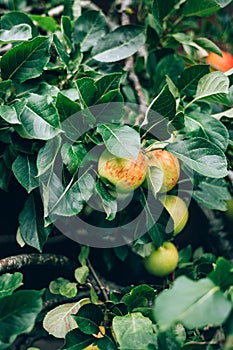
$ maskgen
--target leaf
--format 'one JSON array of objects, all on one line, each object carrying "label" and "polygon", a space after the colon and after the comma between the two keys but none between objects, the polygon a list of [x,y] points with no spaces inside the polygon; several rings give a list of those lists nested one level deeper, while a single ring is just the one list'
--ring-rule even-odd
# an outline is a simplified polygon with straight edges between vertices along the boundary
[{"label": "leaf", "polygon": [[97,131],[102,137],[106,147],[110,153],[120,158],[130,158],[137,159],[140,149],[140,137],[139,133],[132,128],[126,125],[103,124],[97,127]]},{"label": "leaf", "polygon": [[29,332],[33,327],[36,319],[38,315],[42,308],[42,291],[26,290],[18,291],[11,295],[1,298],[0,307],[0,349],[6,349],[13,343],[17,336]]},{"label": "leaf", "polygon": [[63,162],[67,167],[70,173],[74,174],[81,165],[84,159],[87,154],[87,151],[83,145],[84,144],[76,144],[70,145],[69,143],[65,143],[62,147],[61,152]]},{"label": "leaf", "polygon": [[207,65],[194,65],[185,69],[181,74],[178,80],[178,87],[180,91],[184,94],[188,96],[192,96],[195,94],[200,77],[201,78],[207,74],[209,73],[209,66]]},{"label": "leaf", "polygon": [[163,170],[159,167],[153,166],[149,166],[147,170],[147,176],[146,180],[148,184],[148,187],[152,190],[153,194],[155,197],[156,199],[157,194],[160,190],[162,186],[163,182],[164,175]]},{"label": "leaf", "polygon": [[41,75],[45,66],[48,62],[50,57],[49,53],[50,43],[50,39],[46,37],[41,37],[39,36],[32,40],[18,45],[14,47],[7,52],[3,55],[0,63],[1,73],[3,79],[10,79],[18,81],[22,83],[23,82],[29,79],[35,78]]},{"label": "leaf", "polygon": [[61,133],[59,117],[56,109],[50,97],[45,95],[46,96],[42,96],[32,93],[28,96],[27,100],[23,101],[24,105],[22,109],[19,110],[18,105],[15,105],[18,117],[22,125],[18,126],[16,129],[19,134],[24,138],[33,138],[43,140],[47,140],[52,138]]},{"label": "leaf", "polygon": [[53,309],[47,313],[43,321],[43,326],[46,331],[50,334],[57,338],[65,338],[66,334],[77,327],[77,324],[74,319],[72,315],[76,314],[82,305],[86,305],[85,304],[90,302],[90,298],[85,298],[73,303],[69,303],[61,305]]},{"label": "leaf", "polygon": [[21,124],[19,119],[18,118],[17,113],[14,107],[13,106],[5,105],[1,105],[0,108],[0,115],[4,120],[10,124]]},{"label": "leaf", "polygon": [[231,199],[231,195],[228,188],[226,181],[223,179],[216,179],[204,178],[198,185],[198,186],[192,193],[193,198],[200,204],[201,204],[210,209],[224,211],[228,210],[227,209],[227,205],[225,201]]},{"label": "leaf", "polygon": [[77,283],[73,282],[74,283],[70,282],[67,282],[69,283],[63,284],[60,288],[60,293],[61,295],[66,297],[69,298],[73,298],[77,295],[78,291],[77,287]]},{"label": "leaf", "polygon": [[23,283],[23,277],[22,273],[18,272],[14,272],[16,273],[6,273],[1,276],[0,277],[0,298],[10,295],[14,292],[14,290],[20,287]]},{"label": "leaf", "polygon": [[154,313],[161,331],[165,331],[172,327],[175,323],[181,322],[187,329],[202,328],[210,324],[214,326],[222,324],[226,319],[232,307],[231,303],[220,290],[220,288],[213,283],[210,279],[204,278],[197,281],[193,281],[185,276],[180,276],[175,281],[171,289],[162,292],[156,299]]},{"label": "leaf", "polygon": [[84,349],[93,343],[95,339],[92,335],[89,335],[85,334],[78,329],[74,329],[67,334],[65,339],[65,343],[61,349],[62,350],[82,350]]},{"label": "leaf", "polygon": [[167,133],[166,128],[168,121],[175,117],[176,111],[176,103],[175,99],[169,89],[168,85],[165,85],[161,92],[155,98],[151,103],[147,110],[144,122],[142,124],[143,128],[150,131],[154,133],[154,136],[160,140],[169,138],[169,134]]},{"label": "leaf", "polygon": [[37,202],[34,197],[33,193],[29,195],[27,200],[22,210],[19,215],[19,221],[20,231],[23,241],[27,244],[35,248],[41,252],[44,245],[51,231],[50,227],[46,228],[44,227],[43,216],[43,210],[41,204]]},{"label": "leaf", "polygon": [[200,37],[196,39],[195,38],[195,43],[196,43],[201,47],[208,51],[209,52],[213,52],[221,56],[222,56],[222,54],[221,50],[215,43],[208,39],[204,37]]},{"label": "leaf", "polygon": [[223,292],[224,292],[233,285],[233,264],[229,261],[227,260],[223,257],[219,257],[216,262],[216,264],[215,268],[208,276],[216,285],[220,287]]},{"label": "leaf", "polygon": [[222,120],[220,119],[224,117],[231,119],[233,118],[233,108],[230,109],[225,111],[219,112],[221,113],[212,114],[212,118],[213,117],[218,120]]},{"label": "leaf", "polygon": [[80,262],[81,266],[86,266],[90,251],[90,250],[89,246],[81,246],[81,248],[80,252],[78,256],[78,261]]},{"label": "leaf", "polygon": [[48,184],[50,180],[51,175],[54,170],[54,167],[56,162],[56,158],[60,149],[61,143],[61,139],[60,135],[53,137],[52,139],[47,141],[43,147],[39,150],[37,157],[37,164],[36,164],[38,172],[37,175],[43,183]]},{"label": "leaf", "polygon": [[19,182],[27,191],[29,193],[34,189],[38,187],[39,186],[39,182],[37,178],[36,177],[37,173],[36,162],[35,156],[29,156],[31,155],[19,154],[15,160],[12,165],[12,170],[15,176]]},{"label": "leaf", "polygon": [[120,346],[120,349],[125,350],[133,349],[136,350],[145,350],[149,349],[149,345],[156,344],[157,342],[156,336],[153,331],[153,325],[150,319],[144,316],[138,312],[134,312],[136,313],[129,314],[125,316],[114,316],[112,325],[113,329],[116,339]]},{"label": "leaf", "polygon": [[53,17],[49,16],[42,15],[38,15],[30,14],[30,17],[33,21],[38,23],[40,27],[46,31],[50,31],[53,32],[58,28],[58,25],[56,21]]},{"label": "leaf", "polygon": [[66,51],[66,49],[63,43],[61,42],[56,34],[54,34],[53,38],[53,42],[55,46],[57,52],[61,59],[65,64],[68,69],[69,72],[70,70],[70,58],[69,54]]},{"label": "leaf", "polygon": [[210,116],[205,114],[200,113],[194,110],[193,112],[188,115],[185,115],[185,129],[187,134],[191,137],[200,137],[204,138],[208,140],[217,146],[223,151],[225,152],[228,146],[229,136],[228,131],[224,124]]},{"label": "leaf", "polygon": [[73,43],[75,44],[79,44],[82,52],[89,51],[92,47],[96,45],[99,39],[106,35],[107,29],[107,25],[105,17],[103,13],[99,11],[90,10],[85,12],[74,22],[74,26],[72,35]]},{"label": "leaf", "polygon": [[217,71],[205,75],[199,80],[197,88],[196,95],[193,101],[190,102],[194,103],[193,102],[201,99],[210,102],[220,103],[224,104],[228,106],[229,105],[229,101],[228,100],[227,95],[229,91],[229,79],[224,73]]},{"label": "leaf", "polygon": [[127,305],[128,311],[131,312],[136,308],[141,307],[148,306],[149,302],[150,301],[154,301],[155,295],[155,290],[151,287],[150,286],[145,284],[141,284],[141,285],[135,287],[131,289],[131,291],[123,296],[122,301],[123,302]]},{"label": "leaf", "polygon": [[208,0],[197,2],[199,1],[193,0],[187,0],[182,8],[182,11],[185,16],[198,16],[200,17],[209,16],[212,14],[216,13],[220,8],[220,6],[216,0]]},{"label": "leaf", "polygon": [[28,24],[19,24],[14,26],[9,30],[0,29],[0,44],[13,43],[15,42],[26,41],[30,39],[32,37],[31,28]]},{"label": "leaf", "polygon": [[144,28],[134,25],[124,25],[126,26],[121,26],[116,29],[110,33],[106,34],[104,40],[100,39],[93,48],[91,53],[94,59],[101,62],[114,62],[122,60],[132,55],[137,52],[140,47],[145,43],[145,39]]},{"label": "leaf", "polygon": [[97,193],[99,196],[102,202],[104,209],[106,213],[106,220],[112,221],[111,220],[115,219],[117,212],[117,202],[116,198],[113,197],[107,189],[105,185],[103,184],[101,180],[97,180],[95,188]]},{"label": "leaf", "polygon": [[122,75],[122,73],[120,73],[116,72],[116,73],[107,74],[101,77],[95,81],[95,85],[97,89],[97,91],[95,95],[95,104],[97,104],[99,99],[104,95],[111,91],[117,90],[119,88],[120,82]]},{"label": "leaf", "polygon": [[12,11],[4,14],[1,18],[1,28],[7,30],[11,30],[13,26],[24,24],[28,24],[31,28],[32,33],[33,37],[37,36],[38,35],[38,31],[37,27],[33,24],[33,22],[29,16],[25,13],[18,11]]},{"label": "leaf", "polygon": [[70,281],[64,278],[60,277],[57,278],[57,279],[50,282],[49,287],[49,291],[53,294],[60,294],[60,290],[63,285],[65,285],[70,282]]},{"label": "leaf", "polygon": [[98,334],[99,332],[99,327],[104,315],[103,314],[100,307],[96,305],[92,304],[89,303],[81,307],[74,318],[77,323],[78,327],[83,333],[88,334]]},{"label": "leaf", "polygon": [[200,137],[192,137],[194,138],[172,143],[171,143],[165,148],[172,153],[192,169],[201,174],[208,177],[215,178],[220,178],[224,177],[228,174],[226,157],[222,150],[211,142],[204,139]]},{"label": "leaf", "polygon": [[87,278],[89,273],[89,268],[86,266],[82,266],[80,267],[75,269],[74,275],[76,280],[81,284],[85,284]]}]

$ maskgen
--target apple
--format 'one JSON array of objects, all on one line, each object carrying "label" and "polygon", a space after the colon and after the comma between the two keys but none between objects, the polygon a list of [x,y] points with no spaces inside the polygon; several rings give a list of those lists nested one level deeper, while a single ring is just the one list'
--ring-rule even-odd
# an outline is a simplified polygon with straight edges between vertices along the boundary
[{"label": "apple", "polygon": [[[165,150],[160,149],[156,149],[156,150],[149,151],[146,155],[147,155],[148,161],[148,167],[156,167],[161,169],[163,173],[163,178],[162,185],[159,191],[160,192],[162,193],[170,191],[177,183],[179,179],[180,173],[180,167],[178,159],[171,153]],[[148,174],[147,177],[147,181],[145,181],[149,184],[151,180],[148,179]]]},{"label": "apple", "polygon": [[223,50],[221,50],[222,54],[222,57],[212,52],[207,56],[206,61],[208,63],[214,68],[219,70],[223,72],[225,72],[233,68],[233,57],[230,53]]},{"label": "apple", "polygon": [[229,221],[233,222],[233,198],[231,199],[226,201],[227,207],[227,211],[224,212],[224,213],[228,220]]},{"label": "apple", "polygon": [[189,215],[187,206],[185,202],[179,197],[174,195],[164,195],[159,198],[159,199],[162,203],[166,209],[168,211],[174,222],[174,236],[181,232],[185,226],[188,220]]},{"label": "apple", "polygon": [[137,159],[129,158],[119,158],[112,154],[106,149],[100,156],[98,163],[98,172],[100,177],[109,189],[114,191],[117,193],[129,193],[133,191],[141,185],[144,181],[146,176],[147,168],[147,160],[143,153],[140,151],[138,155]]},{"label": "apple", "polygon": [[144,265],[146,269],[149,273],[159,277],[162,277],[168,275],[174,271],[177,266],[179,258],[178,251],[175,245],[171,242],[164,242],[163,245],[158,248],[153,250],[149,256],[144,259]]}]

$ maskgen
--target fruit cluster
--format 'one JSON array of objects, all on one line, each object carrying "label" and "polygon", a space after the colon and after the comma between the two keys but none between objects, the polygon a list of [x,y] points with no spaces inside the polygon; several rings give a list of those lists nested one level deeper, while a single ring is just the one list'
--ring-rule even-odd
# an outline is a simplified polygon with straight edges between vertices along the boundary
[{"label": "fruit cluster", "polygon": [[[180,165],[178,159],[171,153],[164,149],[153,149],[148,151],[141,149],[136,159],[130,158],[120,158],[113,155],[106,148],[100,156],[98,164],[98,172],[101,179],[115,198],[120,199],[127,197],[133,191],[141,185],[150,191],[154,192],[156,188],[156,196],[161,202],[172,218],[174,223],[174,236],[181,232],[185,226],[188,220],[188,211],[186,203],[178,195],[166,194],[170,191],[177,185],[180,175]],[[178,253],[175,245],[171,242],[164,242],[163,246],[154,248],[150,255],[145,260],[145,266],[148,272],[157,276],[164,276],[169,274],[176,268],[178,261]]]}]

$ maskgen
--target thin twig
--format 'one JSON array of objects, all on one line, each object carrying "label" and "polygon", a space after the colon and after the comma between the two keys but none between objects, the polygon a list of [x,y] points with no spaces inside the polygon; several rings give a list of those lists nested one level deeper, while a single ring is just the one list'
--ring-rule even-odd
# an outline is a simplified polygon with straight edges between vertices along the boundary
[{"label": "thin twig", "polygon": [[92,265],[89,259],[88,260],[88,266],[94,278],[102,293],[106,301],[108,301],[109,300],[106,290],[105,286],[103,285],[95,270]]},{"label": "thin twig", "polygon": [[34,254],[24,254],[8,257],[0,260],[0,273],[4,273],[11,270],[17,270],[25,266],[34,265],[43,265],[60,266],[69,267],[70,269],[74,268],[74,264],[70,259],[65,256],[53,254],[36,254],[32,253]]}]

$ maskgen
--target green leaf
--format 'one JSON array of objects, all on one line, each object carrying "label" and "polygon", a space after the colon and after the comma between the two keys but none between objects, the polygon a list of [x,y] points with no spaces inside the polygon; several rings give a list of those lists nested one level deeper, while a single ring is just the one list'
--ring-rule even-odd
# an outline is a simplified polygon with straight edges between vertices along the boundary
[{"label": "green leaf", "polygon": [[215,43],[208,39],[204,37],[200,37],[194,40],[194,42],[198,44],[201,47],[209,52],[213,52],[221,56],[222,56],[222,54],[221,50]]},{"label": "green leaf", "polygon": [[20,24],[12,27],[12,29],[8,30],[1,29],[0,32],[0,44],[12,43],[17,42],[26,41],[30,39],[32,37],[31,28],[28,24]]},{"label": "green leaf", "polygon": [[136,350],[148,350],[150,345],[157,343],[157,338],[153,331],[153,325],[150,319],[143,316],[141,313],[137,312],[135,313],[129,314],[125,316],[117,316],[113,318],[113,322],[112,324],[114,333],[118,342],[120,346],[120,349],[125,350],[133,349]]},{"label": "green leaf", "polygon": [[98,126],[97,131],[102,137],[106,147],[110,153],[120,158],[130,158],[137,159],[140,149],[140,137],[139,133],[132,128],[126,125],[103,124],[103,125]]},{"label": "green leaf", "polygon": [[81,266],[86,266],[90,251],[90,248],[87,246],[82,246],[80,252],[78,256],[78,261],[80,262]]},{"label": "green leaf", "polygon": [[41,37],[39,36],[32,40],[18,45],[14,47],[3,55],[0,63],[1,73],[3,79],[10,79],[18,81],[22,83],[23,82],[29,79],[35,78],[41,75],[45,66],[48,62],[50,57],[49,53],[50,45],[50,39],[46,37]]},{"label": "green leaf", "polygon": [[114,62],[122,60],[132,55],[137,52],[140,47],[145,43],[145,39],[144,28],[138,26],[132,25],[124,25],[126,26],[121,26],[106,35],[105,36],[104,40],[100,39],[94,47],[91,53],[94,59],[101,62]]},{"label": "green leaf", "polygon": [[33,193],[29,195],[27,200],[22,210],[19,215],[19,223],[20,231],[23,241],[27,244],[35,248],[41,252],[46,241],[51,231],[50,227],[46,228],[44,227],[43,216],[43,211],[42,207],[39,202],[35,200]]},{"label": "green leaf", "polygon": [[56,109],[52,101],[51,97],[47,96],[42,96],[35,94],[31,93],[26,101],[21,101],[25,103],[21,110],[15,105],[18,117],[22,125],[15,127],[18,133],[24,138],[32,138],[44,140],[47,140],[52,138],[58,134],[61,133],[59,117]]},{"label": "green leaf", "polygon": [[185,16],[198,16],[200,17],[209,16],[217,12],[220,8],[220,6],[216,0],[210,0],[200,1],[192,0],[187,0],[182,8],[182,11]]},{"label": "green leaf", "polygon": [[70,57],[68,53],[67,54],[66,49],[63,43],[61,42],[56,34],[54,34],[53,39],[54,44],[57,52],[61,59],[65,64],[68,69],[69,72],[70,70]]},{"label": "green leaf", "polygon": [[62,285],[65,285],[70,282],[70,281],[64,278],[60,277],[57,278],[57,279],[50,282],[49,287],[49,291],[54,294],[60,294],[60,289]]},{"label": "green leaf", "polygon": [[169,134],[167,133],[166,128],[168,121],[173,119],[176,113],[176,102],[174,97],[170,91],[168,85],[165,85],[161,92],[155,98],[151,103],[146,112],[145,120],[142,125],[144,127],[151,132],[160,140],[169,138]]},{"label": "green leaf", "polygon": [[86,266],[82,266],[80,267],[75,269],[74,275],[76,280],[81,284],[85,284],[87,278],[89,273],[89,268]]},{"label": "green leaf", "polygon": [[47,141],[43,147],[39,150],[37,157],[37,162],[36,166],[38,171],[37,176],[43,183],[48,184],[52,173],[54,171],[55,161],[56,163],[56,158],[60,149],[61,143],[61,137],[58,135],[52,139]]},{"label": "green leaf", "polygon": [[231,119],[233,118],[233,108],[230,109],[225,111],[219,112],[221,113],[212,114],[212,118],[213,117],[218,120],[222,120],[220,119],[224,117]]},{"label": "green leaf", "polygon": [[94,46],[96,46],[97,42],[106,34],[107,30],[107,25],[105,17],[103,13],[99,11],[90,10],[85,12],[74,22],[74,26],[72,35],[73,43],[75,44],[79,44],[82,52],[88,51]]},{"label": "green leaf", "polygon": [[163,2],[163,0],[154,0],[153,2],[153,6],[152,13],[155,17],[161,20],[165,18],[170,12],[172,10],[175,3],[175,1],[173,0],[166,1],[166,3]]},{"label": "green leaf", "polygon": [[227,76],[223,73],[218,71],[204,75],[199,81],[198,84],[195,98],[190,102],[192,103],[195,101],[200,100],[204,100],[210,102],[220,103],[224,104],[228,106],[229,102],[227,97],[229,90],[229,80]]},{"label": "green leaf", "polygon": [[13,163],[12,166],[12,170],[15,176],[19,182],[27,191],[29,194],[33,189],[38,188],[39,184],[38,178],[36,178],[37,172],[36,164],[36,160],[34,156],[27,155],[23,154],[20,154]]},{"label": "green leaf", "polygon": [[26,333],[30,331],[33,327],[37,316],[42,308],[42,295],[41,291],[27,290],[22,291],[18,291],[11,295],[1,298],[0,307],[0,348],[5,349],[9,347],[14,341],[18,335]]},{"label": "green leaf", "polygon": [[224,211],[228,210],[227,209],[227,205],[225,201],[231,199],[231,195],[229,191],[228,185],[224,179],[215,179],[205,178],[199,183],[197,188],[191,193],[193,197],[198,203],[203,205],[210,209]]},{"label": "green leaf", "polygon": [[14,290],[20,287],[23,283],[23,277],[22,273],[18,272],[16,272],[12,274],[10,273],[6,273],[1,276],[0,277],[0,298],[10,295],[14,292]]},{"label": "green leaf", "polygon": [[0,108],[0,115],[4,120],[10,124],[20,124],[20,120],[18,118],[17,113],[14,107],[13,106],[5,105],[1,105]]},{"label": "green leaf", "polygon": [[70,117],[72,116],[76,117],[78,112],[80,112],[81,108],[81,106],[76,102],[71,100],[70,98],[59,92],[57,96],[56,105],[57,110],[58,110],[60,121],[62,122],[66,120]]},{"label": "green leaf", "polygon": [[112,74],[107,74],[101,77],[95,81],[95,85],[97,89],[97,91],[95,95],[95,104],[98,104],[99,101],[98,100],[104,95],[111,91],[117,90],[118,89],[120,85],[120,81],[122,76],[122,73],[110,73]]},{"label": "green leaf", "polygon": [[62,350],[82,350],[84,349],[93,343],[95,339],[92,335],[89,335],[85,334],[78,329],[74,329],[66,335],[65,342],[65,343],[61,349]]},{"label": "green leaf", "polygon": [[49,16],[42,15],[37,15],[31,14],[30,17],[33,21],[38,23],[40,27],[46,31],[49,31],[54,32],[58,27],[58,25],[56,21],[53,17]]},{"label": "green leaf", "polygon": [[184,94],[188,96],[192,96],[195,94],[200,77],[201,78],[207,74],[209,73],[209,66],[207,65],[194,65],[185,69],[181,74],[178,80],[178,87],[180,91]]},{"label": "green leaf", "polygon": [[225,152],[228,146],[229,136],[227,128],[219,121],[208,115],[200,113],[194,110],[193,112],[188,115],[185,115],[185,130],[189,137],[200,137],[204,138],[208,140],[217,146],[223,151]]},{"label": "green leaf", "polygon": [[61,152],[63,162],[67,167],[70,173],[74,174],[81,165],[84,158],[87,154],[87,150],[85,148],[82,144],[76,144],[70,145],[69,143],[65,143],[62,147]]},{"label": "green leaf", "polygon": [[11,30],[12,28],[13,27],[20,24],[28,24],[31,28],[33,36],[34,38],[37,34],[38,36],[38,30],[29,16],[25,13],[17,11],[11,11],[13,12],[8,12],[4,14],[1,18],[1,28],[7,30]]},{"label": "green leaf", "polygon": [[47,313],[43,321],[43,326],[46,331],[50,334],[57,338],[65,338],[66,334],[77,327],[77,324],[72,316],[77,313],[81,306],[85,304],[90,302],[90,299],[86,298],[85,298],[73,303],[68,303],[60,305]]},{"label": "green leaf", "polygon": [[92,304],[86,304],[80,308],[78,312],[74,318],[77,323],[78,326],[81,331],[86,334],[98,334],[99,332],[99,328],[100,324],[103,319],[103,314],[100,307],[96,305]]},{"label": "green leaf", "polygon": [[11,84],[12,86],[12,81],[10,80],[6,80],[4,81],[0,81],[0,92],[5,93],[6,93],[9,88],[10,90]]},{"label": "green leaf", "polygon": [[74,298],[77,294],[78,292],[77,287],[77,283],[73,283],[69,282],[65,284],[63,284],[60,288],[60,293],[61,295],[66,297],[69,298]]},{"label": "green leaf", "polygon": [[211,142],[204,139],[200,137],[194,137],[191,139],[189,139],[172,143],[165,148],[172,153],[192,169],[201,174],[208,177],[215,178],[220,178],[224,177],[228,174],[227,165],[227,161],[224,152],[220,148],[216,146]]},{"label": "green leaf", "polygon": [[156,299],[154,313],[161,331],[165,331],[172,327],[175,323],[181,322],[187,329],[202,328],[210,324],[215,325],[220,325],[225,321],[232,308],[231,302],[224,296],[219,287],[214,284],[209,278],[201,279],[197,281],[193,281],[185,276],[181,276],[176,279],[171,289],[162,292]]},{"label": "green leaf", "polygon": [[222,289],[222,291],[225,291],[233,285],[233,264],[229,261],[222,257],[218,257],[215,268],[208,276],[214,283]]},{"label": "green leaf", "polygon": [[106,213],[106,219],[110,221],[114,219],[116,215],[117,211],[117,201],[109,192],[104,184],[99,180],[97,180],[95,188],[97,193],[99,196],[102,202],[104,209]]},{"label": "green leaf", "polygon": [[131,289],[131,291],[125,295],[122,299],[122,303],[123,302],[127,305],[129,313],[130,312],[132,312],[135,308],[148,306],[149,302],[150,301],[154,301],[155,295],[155,290],[151,287],[150,286],[145,284],[141,284],[141,285],[135,287]]},{"label": "green leaf", "polygon": [[129,251],[127,246],[123,245],[124,246],[115,247],[114,250],[115,255],[122,261],[125,261],[126,257],[127,258]]}]

